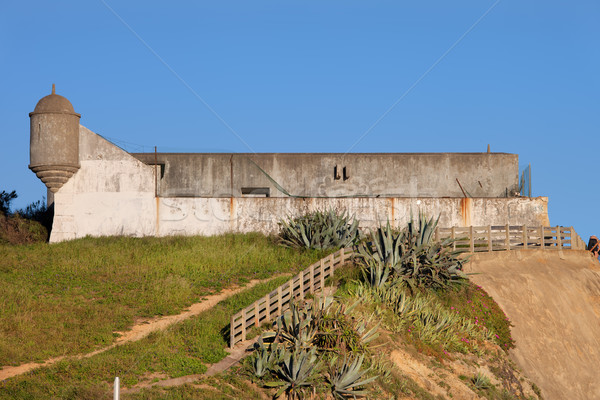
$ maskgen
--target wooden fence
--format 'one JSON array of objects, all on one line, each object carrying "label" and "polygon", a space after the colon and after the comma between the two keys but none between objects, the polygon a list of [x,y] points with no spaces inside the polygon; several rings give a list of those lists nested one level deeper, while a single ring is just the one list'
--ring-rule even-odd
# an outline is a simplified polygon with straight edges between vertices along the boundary
[{"label": "wooden fence", "polygon": [[230,344],[231,348],[237,343],[246,339],[246,331],[253,326],[259,326],[263,323],[268,322],[281,315],[288,309],[291,299],[303,299],[307,293],[314,293],[324,288],[326,279],[334,274],[335,268],[350,260],[353,254],[352,248],[344,248],[313,264],[281,286],[231,317],[230,334]]},{"label": "wooden fence", "polygon": [[585,249],[585,244],[572,227],[534,227],[505,225],[505,226],[466,227],[438,228],[435,234],[436,239],[454,238],[453,249],[468,252],[479,252],[505,250],[533,249],[552,250],[566,250],[570,249],[579,250]]},{"label": "wooden fence", "polygon": [[[586,245],[572,227],[534,227],[506,225],[502,226],[438,228],[435,233],[436,240],[447,238],[454,238],[453,249],[466,252],[476,252],[529,249],[556,250],[566,250],[570,249],[579,250],[585,249]],[[281,315],[288,309],[291,299],[303,299],[307,293],[314,293],[324,288],[326,278],[333,276],[335,268],[350,260],[353,254],[352,248],[344,248],[312,265],[270,293],[231,317],[230,334],[230,347],[246,339],[246,333],[249,328],[268,322]]]}]

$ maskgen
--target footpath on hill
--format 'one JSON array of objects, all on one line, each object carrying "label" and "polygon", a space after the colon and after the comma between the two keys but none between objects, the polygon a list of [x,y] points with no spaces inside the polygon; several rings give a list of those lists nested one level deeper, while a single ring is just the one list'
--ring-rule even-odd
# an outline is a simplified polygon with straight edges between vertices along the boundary
[{"label": "footpath on hill", "polygon": [[88,358],[124,344],[142,339],[151,333],[156,331],[165,329],[169,326],[199,314],[213,307],[218,303],[240,292],[251,288],[262,282],[267,282],[282,275],[277,275],[264,280],[253,280],[249,282],[244,286],[228,288],[223,290],[217,294],[205,296],[200,302],[193,304],[180,314],[154,318],[136,323],[130,330],[123,332],[118,332],[121,336],[111,345],[88,353],[74,356],[62,356],[49,359],[41,363],[35,362],[23,364],[16,366],[6,366],[0,367],[0,381],[19,375],[23,374],[40,367],[48,366],[65,359],[74,358]]},{"label": "footpath on hill", "polygon": [[562,399],[600,399],[600,286],[600,263],[592,258],[587,251],[558,251],[522,250],[506,252],[476,253],[466,265],[465,271],[479,274],[471,276],[472,281],[484,288],[503,309],[513,324],[512,334],[517,347],[511,351],[511,357],[530,379],[540,387],[545,400]]}]

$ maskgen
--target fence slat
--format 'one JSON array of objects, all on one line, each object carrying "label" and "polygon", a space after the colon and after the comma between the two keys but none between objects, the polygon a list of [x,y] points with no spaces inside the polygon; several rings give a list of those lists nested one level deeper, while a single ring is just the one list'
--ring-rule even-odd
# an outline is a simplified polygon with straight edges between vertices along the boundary
[{"label": "fence slat", "polygon": [[470,226],[469,229],[469,247],[471,252],[474,252],[475,248],[474,247],[474,239],[473,230],[473,226]]},{"label": "fence slat", "polygon": [[246,312],[244,307],[241,312],[242,321],[240,322],[242,323],[241,328],[241,341],[244,341],[246,338]]}]

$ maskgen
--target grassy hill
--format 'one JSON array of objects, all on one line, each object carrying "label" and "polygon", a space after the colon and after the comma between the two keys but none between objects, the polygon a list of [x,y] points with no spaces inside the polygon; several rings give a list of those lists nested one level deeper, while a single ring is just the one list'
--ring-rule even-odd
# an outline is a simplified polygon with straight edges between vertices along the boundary
[{"label": "grassy hill", "polygon": [[[64,355],[73,356],[107,346],[117,339],[115,332],[128,329],[134,322],[160,315],[176,314],[203,297],[231,286],[300,270],[328,253],[321,251],[294,250],[277,245],[273,239],[256,234],[207,237],[136,238],[90,238],[57,244],[0,245],[0,297],[3,311],[0,317],[0,365],[12,365]],[[502,311],[481,287],[466,283],[449,289],[401,291],[390,297],[361,284],[360,267],[349,265],[336,275],[337,294],[329,315],[348,323],[343,326],[352,331],[358,321],[364,321],[364,329],[379,331],[375,339],[358,347],[365,358],[363,369],[370,368],[365,376],[377,378],[367,386],[371,398],[422,399],[465,398],[516,399],[538,398],[535,389],[508,358],[507,351],[512,345],[508,321]],[[3,381],[0,388],[0,399],[43,398],[70,399],[105,399],[111,396],[114,376],[122,378],[122,399],[156,399],[271,398],[277,390],[264,387],[267,378],[256,377],[251,356],[233,369],[214,377],[197,376],[226,356],[228,324],[232,314],[275,288],[290,277],[281,276],[230,297],[204,313],[133,343],[126,344],[88,358],[68,357],[52,365]],[[315,379],[325,383],[332,354],[354,357],[355,353],[338,341],[333,343]],[[162,381],[185,376],[188,384],[174,384],[170,387],[153,386]],[[316,393],[323,399],[329,395],[324,385]],[[350,308],[354,308],[342,317],[338,310]],[[402,312],[397,307],[399,298],[404,298]]]}]

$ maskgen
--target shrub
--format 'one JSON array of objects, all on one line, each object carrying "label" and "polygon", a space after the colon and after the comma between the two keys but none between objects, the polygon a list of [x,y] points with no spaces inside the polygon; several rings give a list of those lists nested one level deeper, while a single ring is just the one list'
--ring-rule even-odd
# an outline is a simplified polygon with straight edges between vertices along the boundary
[{"label": "shrub", "polygon": [[375,287],[380,287],[389,284],[406,284],[412,289],[419,288],[444,288],[454,283],[463,282],[462,264],[466,261],[458,258],[459,253],[448,250],[453,239],[446,239],[440,242],[434,240],[434,233],[437,226],[438,220],[428,219],[422,213],[417,222],[411,221],[406,228],[397,233],[390,226],[389,221],[385,228],[381,227],[371,232],[371,240],[360,244],[358,248],[358,259],[362,266],[365,280]]},{"label": "shrub", "polygon": [[359,240],[358,221],[344,212],[339,214],[334,210],[324,211],[317,211],[298,217],[280,221],[280,230],[279,239],[282,244],[289,247],[293,247],[319,249],[326,249],[346,247],[354,245]]},{"label": "shrub", "polygon": [[[332,297],[322,297],[318,296],[310,302],[290,303],[290,309],[274,322],[274,331],[263,332],[254,346],[255,352],[249,362],[254,376],[262,381],[266,387],[280,388],[274,397],[287,393],[288,398],[301,398],[309,391],[330,389],[333,396],[339,399],[364,396],[365,392],[364,386],[373,381],[376,377],[364,378],[369,371],[361,369],[364,356],[345,357],[343,362],[338,362],[337,354],[341,353],[346,354],[365,352],[367,343],[376,337],[377,326],[369,329],[370,320],[350,314],[353,308],[334,301]],[[325,372],[322,361],[325,357],[331,359],[327,384],[324,380]]]},{"label": "shrub", "polygon": [[14,190],[12,192],[0,191],[0,243],[21,244],[38,242],[47,240],[52,225],[53,213],[53,208],[46,207],[44,200],[39,200],[28,205],[25,209],[21,209],[11,212],[11,202],[19,196]]},{"label": "shrub", "polygon": [[0,194],[0,214],[9,215],[10,213],[10,204],[14,199],[18,197],[18,196],[14,190],[10,193],[3,190]]},{"label": "shrub", "polygon": [[41,223],[23,218],[17,214],[9,217],[0,214],[0,243],[21,244],[26,244],[46,241],[48,237],[48,231]]}]

